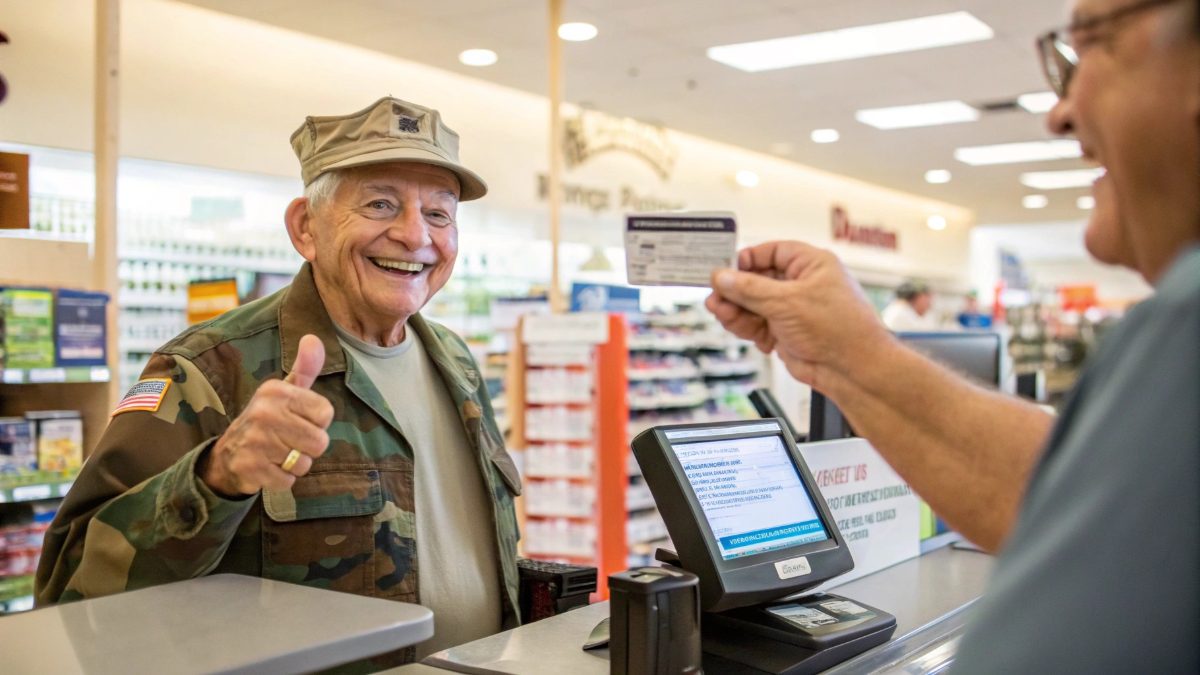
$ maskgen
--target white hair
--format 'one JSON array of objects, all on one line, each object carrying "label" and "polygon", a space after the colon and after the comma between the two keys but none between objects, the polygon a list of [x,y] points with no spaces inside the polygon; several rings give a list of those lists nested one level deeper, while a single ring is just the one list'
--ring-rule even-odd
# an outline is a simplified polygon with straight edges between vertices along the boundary
[{"label": "white hair", "polygon": [[304,188],[304,196],[308,201],[310,211],[319,211],[325,203],[333,198],[345,177],[342,170],[330,170],[321,174],[311,183]]}]

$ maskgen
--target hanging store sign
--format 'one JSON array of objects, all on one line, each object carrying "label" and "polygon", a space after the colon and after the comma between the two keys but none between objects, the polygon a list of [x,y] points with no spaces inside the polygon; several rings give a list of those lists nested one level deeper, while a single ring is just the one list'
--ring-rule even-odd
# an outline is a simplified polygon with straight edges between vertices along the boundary
[{"label": "hanging store sign", "polygon": [[0,228],[9,229],[26,229],[30,227],[29,160],[29,155],[24,154],[0,152]]},{"label": "hanging store sign", "polygon": [[564,159],[568,168],[573,168],[604,152],[615,151],[627,153],[645,161],[664,181],[668,180],[678,155],[678,150],[665,128],[640,122],[627,118],[618,118],[594,111],[582,111],[575,117],[564,122]]},{"label": "hanging store sign", "polygon": [[1031,286],[1029,276],[1019,256],[1013,252],[1002,249],[999,252],[999,276],[1007,290],[1028,290]]},{"label": "hanging store sign", "polygon": [[633,288],[626,286],[573,282],[572,287],[570,312],[609,312],[635,315],[640,313],[640,289]]},{"label": "hanging store sign", "polygon": [[848,213],[845,208],[835,205],[832,210],[832,216],[831,220],[833,239],[837,241],[844,241],[851,244],[874,247],[894,251],[898,251],[899,232],[878,226],[867,226],[854,224],[850,221]]}]

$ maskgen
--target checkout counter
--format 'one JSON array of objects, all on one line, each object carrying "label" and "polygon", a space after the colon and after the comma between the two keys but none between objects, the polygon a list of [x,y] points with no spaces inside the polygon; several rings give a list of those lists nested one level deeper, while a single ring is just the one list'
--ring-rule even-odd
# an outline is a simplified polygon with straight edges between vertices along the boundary
[{"label": "checkout counter", "polygon": [[[359,597],[255,578],[220,575],[54,607],[4,618],[0,624],[1,671],[19,673],[293,673],[338,664],[427,639],[432,633],[432,613],[418,606]],[[947,546],[832,589],[836,592],[888,610],[898,621],[891,640],[827,671],[841,675],[878,672],[935,673],[949,665],[973,603],[984,590],[993,565],[991,556]],[[391,675],[446,675],[450,672],[479,674],[544,675],[609,675],[608,649],[583,652],[581,647],[597,623],[609,614],[609,602],[602,602],[430,655],[424,662],[387,670]]]},{"label": "checkout counter", "polygon": [[[841,675],[882,672],[937,673],[949,665],[969,615],[971,605],[984,591],[992,569],[993,557],[949,545],[830,590],[887,610],[897,618],[897,628],[891,640],[825,672]],[[608,615],[608,602],[595,604],[522,627],[430,655],[424,662],[385,671],[392,675],[447,675],[447,671],[477,675],[497,673],[516,675],[609,675],[608,650],[583,651],[581,647],[597,623]]]},{"label": "checkout counter", "polygon": [[[446,672],[524,675],[607,675],[614,659],[659,655],[664,644],[689,643],[694,651],[681,657],[693,673],[702,659],[707,673],[752,672],[935,673],[950,664],[973,603],[986,588],[993,558],[945,539],[943,547],[813,595],[815,586],[835,580],[853,566],[848,546],[788,431],[778,418],[758,421],[658,427],[636,438],[632,446],[678,551],[669,555],[670,565],[620,573],[655,591],[612,589],[612,602],[596,603],[428,656],[423,662],[385,671],[400,675],[435,675]],[[420,642],[432,636],[432,613],[422,607],[248,577],[217,575],[49,608],[4,619],[0,628],[0,663],[16,672],[82,672],[277,673],[310,672]],[[612,609],[613,649],[582,649]],[[673,576],[668,597],[659,582],[664,573]]]},{"label": "checkout counter", "polygon": [[[669,661],[672,672],[693,672],[702,650],[705,672],[805,673],[938,672],[950,664],[973,603],[983,593],[992,569],[992,558],[970,547],[957,546],[955,534],[942,537],[943,547],[815,594],[813,589],[824,582],[833,583],[853,566],[848,546],[783,420],[772,418],[759,421],[656,427],[633,440],[633,450],[678,551],[660,555],[673,571],[691,577],[693,596],[678,592],[678,578],[667,585],[653,579],[641,583],[666,589],[655,594],[635,588],[629,578],[662,576],[659,572],[634,570],[610,578],[611,602],[593,604],[490,637],[433,654],[420,664],[388,671],[400,675],[443,672],[526,675],[605,675],[613,663],[626,664],[630,672],[649,672]],[[582,650],[598,624],[611,612],[612,650]],[[703,640],[695,644],[702,625]]]}]

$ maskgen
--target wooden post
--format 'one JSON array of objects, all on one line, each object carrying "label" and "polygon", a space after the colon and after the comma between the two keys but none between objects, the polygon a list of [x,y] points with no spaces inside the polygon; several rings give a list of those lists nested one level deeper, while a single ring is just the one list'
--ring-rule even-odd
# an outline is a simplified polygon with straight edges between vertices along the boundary
[{"label": "wooden post", "polygon": [[117,182],[119,151],[118,137],[119,125],[119,58],[120,0],[95,0],[94,130],[95,215],[92,257],[93,287],[110,295],[108,314],[107,349],[111,380],[106,408],[110,410],[120,394],[119,388],[117,312],[119,287],[117,273]]},{"label": "wooden post", "polygon": [[562,177],[563,157],[563,125],[561,115],[562,92],[563,88],[561,42],[556,32],[562,21],[562,0],[549,0],[548,42],[550,126],[550,162],[547,180],[549,212],[549,223],[552,261],[549,295],[551,310],[557,314],[566,311],[567,305],[562,293],[559,262],[559,251],[561,236]]}]

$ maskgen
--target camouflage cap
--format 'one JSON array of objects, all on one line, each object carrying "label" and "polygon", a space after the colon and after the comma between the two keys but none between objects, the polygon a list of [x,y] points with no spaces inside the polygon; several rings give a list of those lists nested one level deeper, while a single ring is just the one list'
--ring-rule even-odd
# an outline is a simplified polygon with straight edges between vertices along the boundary
[{"label": "camouflage cap", "polygon": [[438,111],[391,97],[384,97],[362,110],[345,116],[307,117],[304,123],[291,137],[291,143],[300,162],[303,182],[306,186],[328,170],[395,161],[424,163],[444,167],[457,175],[461,188],[460,201],[479,199],[487,193],[487,186],[480,176],[464,167],[458,160],[458,135],[442,123]]}]

